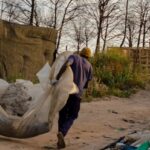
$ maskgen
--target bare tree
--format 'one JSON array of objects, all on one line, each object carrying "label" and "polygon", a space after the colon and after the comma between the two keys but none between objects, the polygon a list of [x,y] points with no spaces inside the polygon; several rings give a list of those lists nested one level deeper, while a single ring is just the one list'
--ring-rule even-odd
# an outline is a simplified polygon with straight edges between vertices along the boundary
[{"label": "bare tree", "polygon": [[36,0],[24,0],[20,1],[16,0],[12,1],[7,0],[3,0],[1,5],[3,8],[1,10],[1,19],[4,11],[4,14],[5,12],[4,18],[9,21],[11,22],[15,22],[23,24],[36,25],[38,25],[38,14],[36,9],[37,7]]},{"label": "bare tree", "polygon": [[[94,39],[93,38],[95,38],[95,30],[94,31],[93,24],[89,23],[89,21],[87,20],[85,21],[85,25],[83,29],[84,29],[84,38],[85,38],[85,45],[86,47],[89,47],[89,42]],[[89,23],[89,24],[88,23]]]},{"label": "bare tree", "polygon": [[[137,44],[137,48],[141,47],[140,46],[142,33],[143,33],[143,47],[145,47],[145,42],[147,30],[147,24],[149,20],[150,16],[150,1],[146,0],[141,0],[140,2],[139,0],[136,11],[137,16],[139,19],[139,28],[138,35]],[[143,32],[142,30],[143,28]]]},{"label": "bare tree", "polygon": [[81,8],[80,7],[77,2],[78,1],[73,0],[69,0],[64,2],[63,0],[49,0],[50,8],[51,17],[50,17],[51,19],[50,26],[58,30],[59,32],[58,31],[58,36],[57,40],[56,49],[54,53],[54,57],[53,57],[55,61],[56,55],[57,55],[61,40],[62,36],[62,32],[64,28],[64,26],[72,20],[77,16],[78,16],[77,10]]},{"label": "bare tree", "polygon": [[74,37],[74,39],[77,43],[77,51],[79,52],[81,45],[82,44],[84,43],[84,39],[83,35],[84,37],[83,32],[83,26],[81,20],[78,24],[78,26],[73,20],[73,28],[75,32],[73,33],[75,33],[73,37]]},{"label": "bare tree", "polygon": [[35,0],[31,0],[31,10],[30,21],[30,25],[33,25],[34,16],[35,10]]},{"label": "bare tree", "polygon": [[11,21],[16,11],[16,7],[14,7],[14,6],[11,2],[10,4],[8,0],[2,0],[4,1],[0,1],[1,7],[1,18],[2,20],[4,15],[6,19],[7,18],[8,21]]},{"label": "bare tree", "polygon": [[[89,1],[85,1],[85,4],[88,17],[95,22],[95,30],[97,33],[96,37],[96,41],[95,54],[99,52],[100,52],[100,48],[105,49],[108,35],[109,31],[108,29],[110,24],[111,19],[109,19],[109,18],[114,11],[115,11],[117,2],[112,0],[96,0],[93,2]],[[102,42],[104,43],[101,43]]]},{"label": "bare tree", "polygon": [[104,21],[105,17],[104,19],[105,8],[108,4],[110,0],[102,0],[104,1],[99,0],[98,3],[98,12],[99,12],[98,16],[98,20],[96,21],[98,21],[97,28],[97,37],[96,46],[95,53],[99,53],[97,52],[100,51],[100,39],[102,32],[102,25]]},{"label": "bare tree", "polygon": [[51,27],[55,29],[58,29],[59,28],[60,20],[59,21],[60,15],[62,18],[62,11],[59,11],[65,8],[63,8],[65,3],[64,2],[63,0],[48,0],[49,2],[44,5],[49,5],[47,6],[49,9],[49,13],[47,14],[48,20],[45,20],[46,25]]},{"label": "bare tree", "polygon": [[27,21],[28,19],[28,24],[30,25],[34,25],[38,26],[37,16],[38,16],[36,9],[37,6],[36,1],[37,0],[22,0],[21,4],[20,9],[22,13],[26,19]]},{"label": "bare tree", "polygon": [[133,47],[134,42],[133,44],[133,42],[136,34],[135,28],[136,30],[136,26],[134,18],[132,16],[131,20],[130,18],[128,18],[128,22],[127,26],[128,34],[127,36],[128,44],[129,47]]},{"label": "bare tree", "polygon": [[[94,31],[92,27],[92,25],[88,19],[86,18],[85,17],[85,16],[80,15],[80,16],[73,20],[70,26],[72,27],[70,31],[69,29],[69,32],[67,32],[68,37],[70,37],[71,38],[73,42],[71,43],[75,43],[76,47],[77,47],[76,49],[78,52],[81,48],[81,47],[85,46],[88,47],[89,41],[95,36]],[[66,28],[68,28],[67,26]]]},{"label": "bare tree", "polygon": [[102,49],[103,53],[106,47],[107,41],[109,40],[108,38],[111,33],[114,32],[115,28],[117,27],[118,21],[116,21],[118,17],[118,15],[116,15],[117,13],[118,8],[117,3],[112,3],[106,8],[105,12],[105,16],[104,14],[105,19],[102,27],[103,28],[101,36],[102,36],[103,44]]},{"label": "bare tree", "polygon": [[1,16],[0,14],[2,20],[3,14],[4,12],[7,7],[6,8],[5,4],[3,0],[0,2],[1,8],[1,12],[0,10]]}]

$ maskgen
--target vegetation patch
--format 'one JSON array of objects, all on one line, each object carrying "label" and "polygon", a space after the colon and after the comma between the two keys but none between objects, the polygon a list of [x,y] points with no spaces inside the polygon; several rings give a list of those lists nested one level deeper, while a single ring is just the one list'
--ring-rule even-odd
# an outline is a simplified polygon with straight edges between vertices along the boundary
[{"label": "vegetation patch", "polygon": [[[148,79],[147,77],[144,77],[143,73],[141,73],[140,69],[135,69],[137,70],[133,72],[133,66],[129,58],[125,56],[118,53],[112,53],[108,52],[106,53],[101,53],[97,55],[91,59],[91,62],[93,66],[94,72],[94,80],[90,82],[89,88],[86,93],[87,93],[87,97],[88,95],[92,95],[94,97],[100,97],[108,95],[113,95],[121,97],[129,97],[129,96],[137,91],[137,89],[144,88]],[[141,66],[137,67],[140,68],[140,67]]]}]

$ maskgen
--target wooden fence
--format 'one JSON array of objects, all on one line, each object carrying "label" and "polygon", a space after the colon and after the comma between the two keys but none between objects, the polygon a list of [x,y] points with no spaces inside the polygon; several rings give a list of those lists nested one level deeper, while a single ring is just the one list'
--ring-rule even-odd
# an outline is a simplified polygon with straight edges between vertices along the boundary
[{"label": "wooden fence", "polygon": [[137,65],[140,66],[141,69],[146,73],[150,74],[150,49],[143,49],[139,48],[141,49],[130,49],[129,52],[129,56],[131,59],[133,63],[133,67],[136,67]]},{"label": "wooden fence", "polygon": [[125,56],[130,58],[132,62],[133,66],[133,70],[134,69],[138,66],[140,66],[140,68],[141,68],[143,72],[150,74],[150,48],[138,48],[140,49],[135,48],[131,48],[125,47],[121,48],[117,47],[110,47],[109,46],[108,51],[116,51],[116,52],[124,55]]}]

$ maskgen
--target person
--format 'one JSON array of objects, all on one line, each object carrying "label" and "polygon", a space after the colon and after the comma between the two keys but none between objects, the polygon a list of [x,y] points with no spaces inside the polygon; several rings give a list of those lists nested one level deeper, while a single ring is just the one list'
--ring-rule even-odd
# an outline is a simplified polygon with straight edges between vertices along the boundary
[{"label": "person", "polygon": [[64,138],[68,132],[68,131],[71,127],[74,121],[78,116],[78,113],[80,109],[81,96],[83,92],[83,88],[84,89],[88,87],[88,83],[92,78],[92,66],[89,61],[88,61],[91,56],[91,49],[86,47],[81,50],[80,54],[72,54],[67,60],[60,70],[56,78],[58,81],[59,79],[68,66],[70,66],[73,72],[74,83],[76,84],[79,90],[79,92],[78,93],[69,95],[69,97],[65,106],[59,111],[58,128],[58,132],[57,136],[58,140],[57,145],[58,148],[65,148],[66,146]]}]

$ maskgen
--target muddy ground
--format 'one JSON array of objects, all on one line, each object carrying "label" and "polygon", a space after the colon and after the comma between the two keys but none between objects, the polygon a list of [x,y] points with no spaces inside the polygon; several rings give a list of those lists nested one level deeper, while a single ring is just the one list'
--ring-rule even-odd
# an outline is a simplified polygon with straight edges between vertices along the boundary
[{"label": "muddy ground", "polygon": [[[120,137],[128,134],[136,130],[137,131],[146,130],[150,130],[150,89],[142,90],[137,93],[129,98],[122,98],[112,97],[100,98],[95,101],[88,103],[82,103],[80,112],[79,117],[75,122],[73,126],[66,137],[66,142],[67,146],[64,150],[98,150],[108,144],[112,142]],[[50,133],[38,136],[33,138],[20,140],[16,139],[8,139],[4,137],[0,136],[0,150],[44,150],[43,146],[49,146],[50,149],[56,149],[56,145],[57,139],[56,135],[57,133],[57,116],[56,116],[53,127]]]}]

